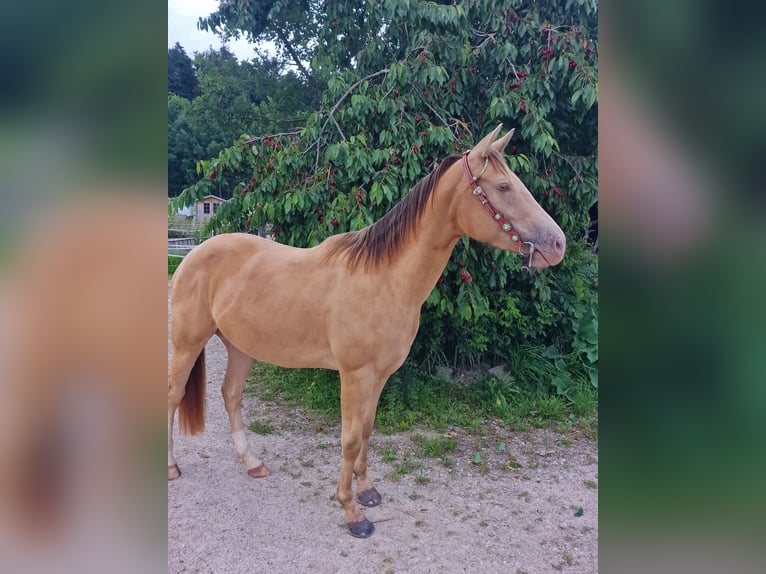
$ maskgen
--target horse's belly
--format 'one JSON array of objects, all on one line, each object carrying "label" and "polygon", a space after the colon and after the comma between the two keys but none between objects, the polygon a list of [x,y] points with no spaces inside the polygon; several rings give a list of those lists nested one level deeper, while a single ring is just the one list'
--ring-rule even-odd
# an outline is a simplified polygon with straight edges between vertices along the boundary
[{"label": "horse's belly", "polygon": [[306,331],[298,332],[289,332],[278,322],[266,330],[250,324],[244,323],[234,326],[219,324],[218,328],[226,339],[238,349],[249,356],[257,360],[289,368],[315,368],[338,369],[329,345],[325,343],[315,334]]}]

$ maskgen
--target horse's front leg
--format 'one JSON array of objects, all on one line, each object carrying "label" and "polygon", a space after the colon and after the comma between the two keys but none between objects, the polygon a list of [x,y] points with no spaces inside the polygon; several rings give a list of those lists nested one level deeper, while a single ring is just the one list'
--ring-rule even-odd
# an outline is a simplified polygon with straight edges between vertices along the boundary
[{"label": "horse's front leg", "polygon": [[[359,480],[358,487],[363,489],[372,486],[366,478],[366,456],[367,444],[372,425],[379,392],[376,392],[379,383],[373,375],[360,370],[352,372],[341,371],[341,397],[342,431],[341,437],[342,453],[342,462],[336,497],[345,510],[344,521],[350,533],[355,537],[366,538],[372,535],[374,528],[371,522],[365,518],[364,512],[357,504],[353,497],[352,480],[355,472]],[[361,460],[361,466],[356,465]]]},{"label": "horse's front leg", "polygon": [[375,488],[372,482],[367,476],[367,459],[369,439],[373,428],[376,408],[370,413],[368,413],[364,422],[362,442],[361,448],[354,465],[354,473],[357,483],[357,499],[360,504],[367,507],[374,507],[379,505],[382,501],[382,496]]}]

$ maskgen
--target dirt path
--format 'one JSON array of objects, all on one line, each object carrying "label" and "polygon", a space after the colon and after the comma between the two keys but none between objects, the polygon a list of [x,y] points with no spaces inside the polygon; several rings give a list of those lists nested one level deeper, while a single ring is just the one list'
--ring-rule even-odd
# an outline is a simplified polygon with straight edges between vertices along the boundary
[{"label": "dirt path", "polygon": [[299,410],[265,405],[246,395],[243,418],[285,422],[277,425],[279,434],[261,436],[248,432],[254,452],[268,464],[274,474],[264,479],[251,479],[235,453],[220,391],[227,353],[215,336],[207,346],[208,410],[206,431],[197,437],[176,434],[175,454],[183,476],[168,484],[168,571],[172,573],[373,573],[554,573],[597,573],[598,519],[597,492],[597,446],[594,441],[560,436],[549,430],[505,434],[505,451],[489,447],[490,468],[472,464],[470,438],[460,435],[452,469],[433,458],[409,458],[415,469],[396,478],[396,463],[382,461],[381,450],[394,451],[401,463],[403,451],[415,448],[409,434],[386,436],[374,433],[370,443],[369,473],[385,500],[380,507],[366,511],[377,530],[369,540],[354,539],[343,528],[341,506],[333,500],[340,461],[339,427],[318,434]]}]

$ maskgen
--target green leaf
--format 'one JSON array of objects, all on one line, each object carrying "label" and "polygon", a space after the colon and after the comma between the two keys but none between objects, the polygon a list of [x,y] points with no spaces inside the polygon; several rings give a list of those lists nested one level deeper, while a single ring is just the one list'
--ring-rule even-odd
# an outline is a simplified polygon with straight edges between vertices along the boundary
[{"label": "green leaf", "polygon": [[472,462],[474,465],[478,465],[481,464],[482,458],[480,453],[478,452],[477,452],[473,455]]}]

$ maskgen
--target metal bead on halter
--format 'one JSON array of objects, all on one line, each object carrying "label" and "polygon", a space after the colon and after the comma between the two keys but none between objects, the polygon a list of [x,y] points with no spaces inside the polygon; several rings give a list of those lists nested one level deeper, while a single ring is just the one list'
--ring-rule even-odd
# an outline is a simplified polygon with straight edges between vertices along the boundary
[{"label": "metal bead on halter", "polygon": [[502,226],[502,230],[505,232],[509,232],[511,229],[511,225],[508,223],[504,223]]},{"label": "metal bead on halter", "polygon": [[498,221],[502,218],[501,214],[499,213],[495,213],[494,215],[494,219]]},{"label": "metal bead on halter", "polygon": [[520,238],[516,235],[514,235],[511,237],[514,242],[518,241],[519,239]]}]

